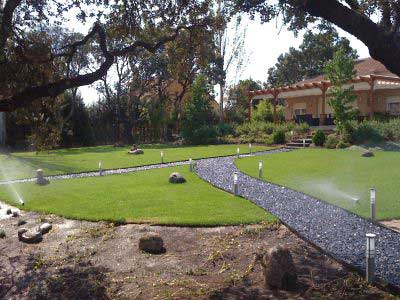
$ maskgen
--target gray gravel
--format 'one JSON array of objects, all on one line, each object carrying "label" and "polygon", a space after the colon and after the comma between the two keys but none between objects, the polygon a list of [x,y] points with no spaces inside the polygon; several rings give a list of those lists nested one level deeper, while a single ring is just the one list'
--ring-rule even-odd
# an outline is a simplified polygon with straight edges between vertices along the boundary
[{"label": "gray gravel", "polygon": [[[75,178],[92,177],[104,176],[121,174],[146,170],[162,168],[169,167],[186,165],[190,163],[187,161],[181,161],[179,162],[175,162],[159,164],[150,165],[134,167],[105,170],[102,171],[102,175],[99,174],[99,171],[94,171],[78,173],[72,173],[68,174],[58,175],[45,176],[46,179],[50,180],[71,179]],[[36,177],[32,178],[20,179],[5,181],[1,181],[0,184],[1,185],[20,183],[32,182],[36,181]]]},{"label": "gray gravel", "polygon": [[[400,289],[400,234],[372,223],[345,210],[299,192],[262,181],[239,172],[233,162],[234,157],[223,157],[225,158],[206,159],[199,161],[196,167],[196,173],[202,178],[217,187],[229,192],[233,192],[233,173],[238,171],[239,183],[239,190],[238,194],[275,215],[285,224],[305,239],[312,243],[336,259],[352,266],[363,272],[365,269],[366,233],[373,233],[377,234],[376,274],[380,279]],[[257,155],[266,155],[288,150],[283,149],[255,154]]]}]

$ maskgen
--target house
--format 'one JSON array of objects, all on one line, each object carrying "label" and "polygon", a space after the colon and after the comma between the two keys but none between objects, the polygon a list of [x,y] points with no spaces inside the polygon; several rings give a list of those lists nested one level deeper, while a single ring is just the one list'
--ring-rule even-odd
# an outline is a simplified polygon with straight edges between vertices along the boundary
[{"label": "house", "polygon": [[[325,75],[321,75],[314,78],[308,79],[289,86],[253,91],[248,92],[250,101],[249,114],[257,103],[262,99],[270,99],[275,107],[278,100],[284,100],[285,106],[285,119],[300,122],[306,122],[312,126],[325,125],[333,125],[333,119],[332,110],[328,102],[329,101],[330,81],[326,79]],[[356,61],[355,66],[356,76],[347,86],[354,85],[354,93],[358,96],[352,105],[359,110],[361,119],[371,117],[376,113],[386,113],[392,115],[400,115],[400,78],[386,69],[383,64],[371,58],[367,58]]]}]

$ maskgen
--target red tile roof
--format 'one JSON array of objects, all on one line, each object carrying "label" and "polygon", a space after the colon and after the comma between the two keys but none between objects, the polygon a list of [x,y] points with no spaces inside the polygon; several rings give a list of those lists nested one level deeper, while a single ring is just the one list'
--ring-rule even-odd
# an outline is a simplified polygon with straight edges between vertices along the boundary
[{"label": "red tile roof", "polygon": [[[369,57],[370,58],[366,58],[358,60],[357,60],[355,64],[355,68],[357,75],[357,76],[378,75],[394,77],[399,77],[388,70],[386,68],[382,63]],[[326,79],[324,75],[319,75],[319,76],[296,83],[300,85],[306,83],[319,82]]]}]

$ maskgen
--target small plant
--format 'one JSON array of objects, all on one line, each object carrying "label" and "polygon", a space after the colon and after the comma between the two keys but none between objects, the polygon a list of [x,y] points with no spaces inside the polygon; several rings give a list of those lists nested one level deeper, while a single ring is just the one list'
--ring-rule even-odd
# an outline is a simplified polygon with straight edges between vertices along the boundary
[{"label": "small plant", "polygon": [[343,149],[348,147],[351,145],[348,143],[343,141],[339,141],[336,146],[337,149]]},{"label": "small plant", "polygon": [[322,147],[324,144],[325,143],[326,137],[325,133],[321,130],[317,130],[312,139],[313,143],[317,146]]},{"label": "small plant", "polygon": [[2,229],[0,229],[0,238],[2,239],[6,237],[6,234],[4,230]]},{"label": "small plant", "polygon": [[286,140],[285,132],[282,130],[276,130],[278,131],[274,132],[273,136],[273,140],[274,144],[285,144]]},{"label": "small plant", "polygon": [[325,147],[329,149],[335,149],[338,143],[339,143],[339,139],[337,135],[335,134],[332,134],[328,135],[326,140],[324,144]]}]

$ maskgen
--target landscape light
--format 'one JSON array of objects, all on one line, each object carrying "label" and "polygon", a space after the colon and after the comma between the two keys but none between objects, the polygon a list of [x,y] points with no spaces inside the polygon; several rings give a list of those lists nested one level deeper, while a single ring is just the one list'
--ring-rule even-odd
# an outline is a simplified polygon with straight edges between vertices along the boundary
[{"label": "landscape light", "polygon": [[376,235],[371,233],[367,233],[366,236],[367,240],[366,249],[366,280],[370,283],[374,281],[375,267],[375,251],[376,253],[375,246],[375,239]]},{"label": "landscape light", "polygon": [[262,161],[259,161],[258,168],[258,175],[260,179],[262,177],[262,173],[263,163]]},{"label": "landscape light", "polygon": [[239,158],[240,153],[240,149],[238,146],[237,148],[237,158]]},{"label": "landscape light", "polygon": [[193,162],[192,158],[189,158],[189,168],[190,172],[193,172]]},{"label": "landscape light", "polygon": [[375,222],[376,216],[376,192],[375,188],[371,188],[370,191],[370,203],[371,217],[371,221],[374,222]]},{"label": "landscape light", "polygon": [[252,145],[253,144],[249,143],[249,153],[252,154]]},{"label": "landscape light", "polygon": [[99,175],[102,176],[102,164],[100,160],[98,165],[99,169]]},{"label": "landscape light", "polygon": [[234,195],[237,195],[238,193],[238,173],[236,172],[235,171],[233,176],[234,188]]},{"label": "landscape light", "polygon": [[164,153],[162,150],[160,153],[161,159],[161,163],[164,163]]}]

